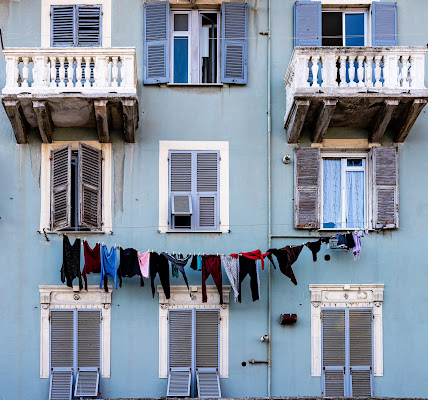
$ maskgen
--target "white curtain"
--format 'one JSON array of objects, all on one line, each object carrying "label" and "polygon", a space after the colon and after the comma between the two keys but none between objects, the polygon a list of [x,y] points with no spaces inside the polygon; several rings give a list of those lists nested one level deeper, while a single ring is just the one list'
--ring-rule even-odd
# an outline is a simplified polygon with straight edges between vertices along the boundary
[{"label": "white curtain", "polygon": [[347,171],[346,176],[346,194],[347,198],[346,200],[347,204],[346,221],[347,228],[364,228],[364,171]]},{"label": "white curtain", "polygon": [[341,228],[341,159],[323,159],[323,228]]}]

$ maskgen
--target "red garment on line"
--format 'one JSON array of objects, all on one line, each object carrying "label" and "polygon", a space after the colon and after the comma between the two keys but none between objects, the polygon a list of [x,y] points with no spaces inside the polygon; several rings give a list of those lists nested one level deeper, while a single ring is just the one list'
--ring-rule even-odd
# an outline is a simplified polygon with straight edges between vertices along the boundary
[{"label": "red garment on line", "polygon": [[260,259],[261,260],[262,270],[264,270],[264,258],[268,256],[270,253],[268,252],[264,254],[259,249],[257,250],[245,253],[242,253],[242,252],[238,254],[235,253],[230,255],[235,258],[238,258],[239,255],[241,255],[250,259],[256,260]]},{"label": "red garment on line", "polygon": [[222,277],[221,260],[219,255],[202,255],[202,302],[207,302],[206,283],[207,278],[211,275],[217,288],[218,292],[220,296],[220,304],[223,304],[222,287]]},{"label": "red garment on line", "polygon": [[85,262],[84,267],[82,272],[82,276],[85,282],[85,288],[87,291],[87,274],[94,273],[100,273],[101,271],[100,243],[96,243],[93,249],[90,248],[87,241],[83,241],[84,249],[84,258]]}]

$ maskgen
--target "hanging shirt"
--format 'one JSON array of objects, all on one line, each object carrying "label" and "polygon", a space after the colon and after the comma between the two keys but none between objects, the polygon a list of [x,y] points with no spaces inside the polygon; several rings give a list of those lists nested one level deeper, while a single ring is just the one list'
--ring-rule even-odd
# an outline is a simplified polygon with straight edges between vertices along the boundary
[{"label": "hanging shirt", "polygon": [[100,289],[102,288],[102,284],[104,279],[104,288],[107,293],[108,289],[107,282],[107,277],[111,277],[115,279],[114,280],[115,287],[117,290],[117,255],[116,249],[113,245],[109,252],[106,245],[101,245],[101,266],[100,285]]},{"label": "hanging shirt", "polygon": [[119,278],[119,286],[122,287],[122,277],[133,277],[137,275],[141,277],[140,281],[140,285],[144,287],[144,282],[142,278],[138,259],[137,250],[130,248],[124,249],[120,248],[120,263],[119,267],[117,271],[117,275]]},{"label": "hanging shirt", "polygon": [[234,297],[236,303],[238,301],[239,289],[239,264],[238,259],[228,255],[221,255],[221,261],[222,263],[231,285],[234,291]]},{"label": "hanging shirt", "polygon": [[302,251],[303,245],[297,246],[287,246],[281,249],[269,249],[268,252],[269,253],[268,257],[276,270],[276,266],[273,261],[272,254],[276,256],[279,266],[280,271],[286,276],[289,277],[294,284],[297,285],[297,281],[294,274],[293,270],[291,267],[293,263],[297,260],[301,251]]},{"label": "hanging shirt", "polygon": [[84,253],[84,258],[85,264],[82,273],[83,278],[85,282],[85,290],[87,290],[87,274],[94,273],[100,273],[101,271],[100,243],[96,243],[93,249],[91,249],[87,241],[83,241]]},{"label": "hanging shirt", "polygon": [[83,288],[82,278],[80,268],[81,243],[80,239],[76,239],[73,245],[71,245],[68,236],[64,234],[63,239],[63,263],[61,269],[61,280],[63,283],[66,281],[68,287],[73,287],[72,282],[77,276],[79,280],[79,289],[82,290]]},{"label": "hanging shirt", "polygon": [[141,275],[145,278],[149,278],[149,270],[150,256],[150,252],[139,253],[141,252],[137,250],[137,254],[140,268]]}]

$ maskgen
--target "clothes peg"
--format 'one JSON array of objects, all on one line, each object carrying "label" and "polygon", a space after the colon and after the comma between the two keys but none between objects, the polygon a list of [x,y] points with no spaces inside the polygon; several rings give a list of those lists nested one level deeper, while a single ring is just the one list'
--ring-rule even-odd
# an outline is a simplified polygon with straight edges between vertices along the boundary
[{"label": "clothes peg", "polygon": [[217,257],[219,255],[217,251]]},{"label": "clothes peg", "polygon": [[104,240],[102,243],[102,246],[104,246]]}]

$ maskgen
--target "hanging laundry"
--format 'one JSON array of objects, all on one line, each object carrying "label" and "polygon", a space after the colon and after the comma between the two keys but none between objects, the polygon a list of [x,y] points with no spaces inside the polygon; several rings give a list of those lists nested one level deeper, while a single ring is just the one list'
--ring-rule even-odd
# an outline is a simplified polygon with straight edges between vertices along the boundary
[{"label": "hanging laundry", "polygon": [[164,255],[160,255],[155,252],[150,252],[150,274],[152,294],[154,299],[155,294],[155,290],[154,281],[157,274],[159,274],[160,281],[166,297],[168,300],[170,297],[170,289],[169,270],[169,266],[168,259]]},{"label": "hanging laundry", "polygon": [[172,265],[172,277],[178,278],[179,277],[179,273],[177,267],[174,265]]},{"label": "hanging laundry", "polygon": [[128,277],[130,278],[136,276],[140,276],[140,286],[144,286],[144,282],[141,275],[141,272],[139,263],[137,250],[130,248],[124,249],[120,248],[120,264],[117,270],[117,275],[119,279],[119,286],[122,287],[122,277]]},{"label": "hanging laundry", "polygon": [[[250,277],[250,285],[252,296],[253,301],[256,301],[260,299],[260,285],[258,271],[256,261],[240,254],[239,259],[239,277],[238,300],[241,304],[241,296],[242,290],[241,292],[242,283],[248,273]],[[234,257],[233,253],[231,256]]]},{"label": "hanging laundry", "polygon": [[315,262],[317,261],[317,253],[320,251],[321,247],[321,239],[320,239],[315,242],[311,242],[305,243],[305,247],[306,245],[312,253],[314,263]]},{"label": "hanging laundry", "polygon": [[225,270],[231,285],[234,291],[234,298],[236,303],[238,301],[239,289],[239,266],[238,259],[228,255],[221,255],[221,261]]},{"label": "hanging laundry", "polygon": [[344,249],[346,251],[353,248],[355,245],[354,239],[353,238],[353,234],[349,233],[345,234],[338,234],[337,236],[338,242],[337,247]]},{"label": "hanging laundry", "polygon": [[184,269],[184,268],[191,256],[192,255],[188,255],[186,258],[180,257],[176,258],[164,252],[160,253],[169,260],[173,266],[175,266],[181,273],[182,274],[186,284],[189,291],[189,296],[190,294],[190,290],[186,275]]},{"label": "hanging laundry", "polygon": [[87,290],[87,274],[94,273],[101,273],[101,263],[100,248],[100,244],[97,242],[93,249],[91,249],[87,241],[83,240],[84,254],[84,258],[85,262],[84,267],[82,273],[83,278],[85,282],[85,290]]},{"label": "hanging laundry", "polygon": [[217,288],[218,292],[220,296],[220,304],[223,304],[222,285],[222,279],[221,260],[219,255],[203,255],[202,258],[202,302],[207,302],[206,283],[207,278],[211,275]]},{"label": "hanging laundry", "polygon": [[104,288],[107,293],[108,291],[108,285],[107,287],[108,279],[106,278],[110,277],[114,278],[114,285],[117,290],[117,252],[115,246],[112,246],[109,252],[106,245],[101,245],[101,266],[100,285],[100,289],[102,288],[102,284],[104,279]]},{"label": "hanging laundry", "polygon": [[66,281],[68,287],[73,287],[72,282],[77,276],[79,280],[79,289],[82,290],[83,289],[82,278],[80,268],[81,242],[79,238],[75,240],[74,244],[71,246],[68,236],[64,234],[63,239],[63,263],[61,269],[61,280],[63,283]]},{"label": "hanging laundry", "polygon": [[360,233],[356,231],[354,232],[353,233],[353,238],[355,245],[352,250],[353,251],[354,261],[358,261],[360,260],[361,248],[361,238],[359,234]]},{"label": "hanging laundry", "polygon": [[197,258],[198,256],[197,261],[197,269],[198,271],[202,271],[202,256],[198,255]]},{"label": "hanging laundry", "polygon": [[190,263],[190,268],[196,271],[197,270],[198,262],[198,256],[196,255],[195,254],[192,258],[191,265]]},{"label": "hanging laundry", "polygon": [[[239,253],[239,255],[242,255],[250,259],[257,260],[261,260],[262,270],[264,270],[264,258],[270,254],[268,252],[264,254],[259,250],[256,250],[254,251],[243,253]],[[237,258],[238,258],[238,254],[231,254],[232,257]]]},{"label": "hanging laundry", "polygon": [[273,261],[272,254],[276,256],[279,266],[280,271],[286,276],[289,277],[294,284],[297,285],[297,281],[295,277],[294,273],[291,267],[293,263],[297,260],[303,247],[303,244],[298,246],[287,246],[283,248],[279,249],[269,249],[267,253],[271,253],[267,256],[272,263],[276,270],[276,266]]},{"label": "hanging laundry", "polygon": [[139,251],[137,251],[138,260],[140,268],[141,275],[145,278],[149,278],[149,268],[150,256],[150,252],[146,251],[147,252],[142,253]]}]

